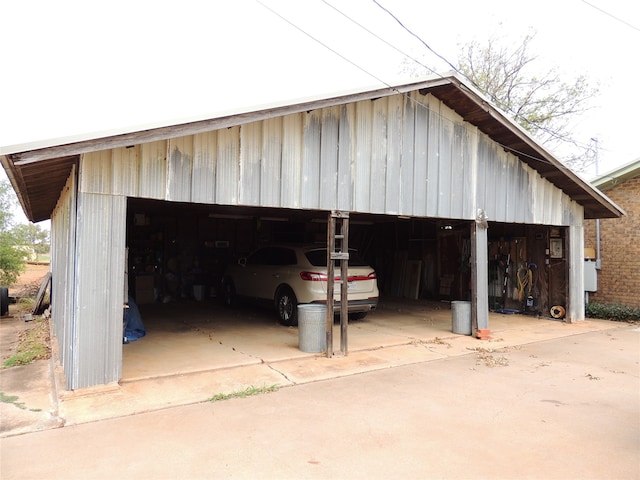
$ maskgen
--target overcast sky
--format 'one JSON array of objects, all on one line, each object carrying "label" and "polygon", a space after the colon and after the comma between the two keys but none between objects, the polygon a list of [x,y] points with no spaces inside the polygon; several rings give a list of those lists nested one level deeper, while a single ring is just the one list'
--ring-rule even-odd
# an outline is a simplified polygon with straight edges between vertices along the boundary
[{"label": "overcast sky", "polygon": [[[1,3],[0,147],[84,134],[203,117],[215,113],[354,88],[399,81],[405,53],[442,73],[451,69],[372,0],[335,0],[135,1],[6,1]],[[434,50],[455,65],[460,47],[472,40],[484,41],[494,34],[519,43],[527,33],[537,33],[531,49],[539,57],[535,65],[543,71],[555,67],[569,80],[582,73],[601,88],[591,113],[576,119],[575,138],[583,144],[597,137],[600,148],[600,173],[640,157],[637,122],[633,115],[640,110],[638,89],[640,38],[640,2],[624,0],[540,0],[533,2],[499,0],[443,2],[406,0],[377,0]]]}]

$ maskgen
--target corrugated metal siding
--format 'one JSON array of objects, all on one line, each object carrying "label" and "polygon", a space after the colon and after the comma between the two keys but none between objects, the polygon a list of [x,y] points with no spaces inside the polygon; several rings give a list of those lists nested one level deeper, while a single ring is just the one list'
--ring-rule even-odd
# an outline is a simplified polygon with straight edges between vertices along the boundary
[{"label": "corrugated metal siding", "polygon": [[[105,384],[118,381],[121,377],[123,321],[123,298],[125,262],[126,197],[119,196],[79,193],[77,203],[76,255],[75,270],[75,299],[72,373],[67,373],[67,388],[74,389],[100,384]],[[81,168],[81,177],[85,174]]]},{"label": "corrugated metal siding", "polygon": [[133,148],[88,154],[82,159],[84,172],[81,191],[158,198],[175,201],[330,210],[341,209],[357,212],[473,220],[478,208],[484,209],[490,220],[506,222],[565,225],[580,221],[581,207],[539,175],[435,98],[412,92],[413,98],[398,95],[306,112]]},{"label": "corrugated metal siding", "polygon": [[72,363],[74,324],[74,291],[73,287],[75,280],[75,233],[76,225],[75,221],[77,188],[76,175],[76,170],[74,166],[52,214],[51,243],[51,267],[52,277],[51,300],[53,331],[58,343],[59,360],[63,367],[67,378],[71,376]]},{"label": "corrugated metal siding", "polygon": [[[159,199],[165,199],[166,191],[167,145],[167,141],[158,141],[141,145],[140,149],[139,168],[139,196],[144,198]],[[86,191],[96,191],[94,190],[83,190]],[[86,171],[87,175],[90,172]]]},{"label": "corrugated metal siding", "polygon": [[584,227],[581,225],[569,227],[569,236],[568,234],[569,276],[568,282],[569,288],[569,303],[567,311],[567,317],[571,322],[585,319],[584,270]]}]

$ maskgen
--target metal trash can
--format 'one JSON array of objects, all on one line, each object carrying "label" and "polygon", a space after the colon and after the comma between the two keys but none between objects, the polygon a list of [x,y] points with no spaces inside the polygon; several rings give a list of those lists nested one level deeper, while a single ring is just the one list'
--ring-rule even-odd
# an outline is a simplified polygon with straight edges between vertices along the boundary
[{"label": "metal trash can", "polygon": [[452,321],[452,332],[456,334],[467,335],[472,335],[471,314],[471,302],[467,301],[451,301]]},{"label": "metal trash can", "polygon": [[326,351],[326,306],[315,304],[302,304],[298,306],[298,322],[299,344],[299,349],[304,352],[311,353],[318,353]]}]

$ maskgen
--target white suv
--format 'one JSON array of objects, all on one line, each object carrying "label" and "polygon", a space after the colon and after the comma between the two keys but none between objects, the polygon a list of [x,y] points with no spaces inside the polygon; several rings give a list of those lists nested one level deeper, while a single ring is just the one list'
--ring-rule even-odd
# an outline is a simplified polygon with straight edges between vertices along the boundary
[{"label": "white suv", "polygon": [[[327,275],[326,258],[326,248],[315,246],[302,246],[274,245],[260,248],[249,256],[241,259],[235,264],[228,267],[223,279],[223,292],[225,303],[232,306],[237,297],[254,300],[266,300],[273,303],[278,313],[281,323],[288,325],[297,325],[297,304],[326,303]],[[355,250],[350,250],[348,273],[348,309],[351,318],[361,319],[370,311],[376,308],[379,294],[375,270],[361,260]],[[340,284],[335,283],[335,303],[339,307],[340,293]],[[335,279],[340,280],[340,269],[336,261]]]}]

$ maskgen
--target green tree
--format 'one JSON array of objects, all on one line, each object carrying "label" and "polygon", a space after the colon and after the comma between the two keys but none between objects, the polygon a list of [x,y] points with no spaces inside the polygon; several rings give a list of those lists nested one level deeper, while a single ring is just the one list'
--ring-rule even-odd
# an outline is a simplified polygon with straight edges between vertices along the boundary
[{"label": "green tree", "polygon": [[572,137],[571,126],[576,118],[590,108],[590,103],[598,93],[598,88],[590,85],[588,79],[584,76],[564,80],[557,68],[551,68],[540,74],[540,65],[536,63],[537,57],[530,53],[530,45],[535,35],[528,33],[520,43],[507,44],[504,40],[493,36],[484,44],[472,42],[463,47],[458,60],[458,70],[474,83],[476,87],[542,144],[551,150],[568,145],[572,151],[565,161],[568,165],[577,170],[583,169],[592,159],[590,146],[581,144]]},{"label": "green tree", "polygon": [[20,273],[24,271],[25,258],[26,256],[24,252],[17,248],[19,242],[13,230],[13,214],[11,213],[16,203],[15,195],[8,181],[2,180],[0,183],[0,285],[11,285],[15,283]]},{"label": "green tree", "polygon": [[22,245],[32,247],[37,254],[44,254],[49,252],[49,231],[40,227],[41,226],[31,223],[26,224],[19,224],[14,227],[13,232],[18,242]]}]

